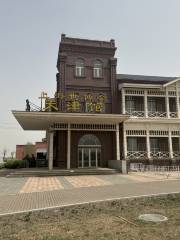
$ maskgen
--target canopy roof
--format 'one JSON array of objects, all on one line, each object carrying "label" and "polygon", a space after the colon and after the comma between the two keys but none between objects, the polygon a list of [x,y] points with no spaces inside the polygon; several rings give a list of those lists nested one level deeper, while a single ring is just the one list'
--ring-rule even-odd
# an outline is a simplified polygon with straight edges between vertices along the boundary
[{"label": "canopy roof", "polygon": [[113,124],[122,122],[128,119],[129,117],[128,115],[116,114],[102,114],[72,113],[50,112],[33,112],[17,111],[13,110],[12,112],[14,116],[24,130],[47,130],[55,123],[62,123],[83,124]]}]

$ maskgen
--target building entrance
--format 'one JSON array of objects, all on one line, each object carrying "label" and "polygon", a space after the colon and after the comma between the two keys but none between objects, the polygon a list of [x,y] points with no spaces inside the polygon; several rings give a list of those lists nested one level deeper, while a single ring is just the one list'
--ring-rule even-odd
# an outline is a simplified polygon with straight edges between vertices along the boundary
[{"label": "building entrance", "polygon": [[91,148],[85,147],[83,148],[79,148],[78,151],[78,167],[96,167],[100,166],[100,160],[101,150],[100,148],[96,148],[92,147]]},{"label": "building entrance", "polygon": [[78,146],[78,166],[79,168],[98,167],[100,166],[101,152],[101,144],[99,140],[96,136],[91,134],[86,134],[88,135],[84,135],[80,140]]}]

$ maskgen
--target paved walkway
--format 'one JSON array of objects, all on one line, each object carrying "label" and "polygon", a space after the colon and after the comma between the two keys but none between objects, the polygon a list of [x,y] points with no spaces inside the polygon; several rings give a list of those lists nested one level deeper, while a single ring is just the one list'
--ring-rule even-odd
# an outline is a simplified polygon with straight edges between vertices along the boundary
[{"label": "paved walkway", "polygon": [[10,195],[5,195],[0,197],[0,215],[5,214],[26,211],[54,207],[61,206],[65,206],[73,204],[77,204],[96,201],[129,197],[148,195],[157,194],[162,194],[176,192],[180,192],[180,186],[179,181],[166,181],[139,183],[123,184],[107,186],[95,187],[88,187],[71,189],[51,191],[31,193],[18,194]]},{"label": "paved walkway", "polygon": [[[152,178],[140,174],[122,175],[118,175],[92,176],[54,177],[40,178],[0,178],[0,215],[33,210],[63,206],[74,204],[78,204],[87,202],[100,201],[111,199],[146,195],[171,193],[176,192],[180,192],[180,180],[169,180]],[[4,187],[8,187],[5,191]]]},{"label": "paved walkway", "polygon": [[[75,176],[43,177],[28,177],[10,178],[0,177],[0,196],[10,194],[26,193],[39,192],[56,190],[67,189],[79,188],[86,187],[92,187],[105,186],[119,184],[126,184],[138,182],[145,182],[163,180],[168,180],[166,175],[156,175],[141,173],[130,173],[132,174],[125,175],[119,174],[113,175],[79,176]],[[180,177],[175,176],[174,178],[168,176],[168,179],[180,179]]]},{"label": "paved walkway", "polygon": [[141,178],[139,177],[136,179],[132,178],[128,175],[126,176],[119,174],[115,175],[107,175],[85,176],[69,176],[49,177],[45,177],[13,178],[9,178],[1,177],[0,180],[0,196],[3,195],[9,194],[26,193],[39,192],[56,190],[67,189],[79,188],[86,187],[91,187],[111,185],[118,184],[123,184],[137,182],[141,181]]}]

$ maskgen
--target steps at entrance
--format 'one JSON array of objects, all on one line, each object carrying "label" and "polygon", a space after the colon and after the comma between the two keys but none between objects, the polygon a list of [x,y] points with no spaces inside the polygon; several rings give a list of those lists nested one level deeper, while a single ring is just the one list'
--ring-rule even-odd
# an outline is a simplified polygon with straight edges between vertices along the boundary
[{"label": "steps at entrance", "polygon": [[117,174],[121,172],[118,170],[106,168],[97,168],[95,169],[80,169],[62,170],[55,169],[51,170],[44,170],[46,169],[41,170],[37,169],[31,170],[32,169],[26,170],[16,170],[5,177],[11,178],[9,177],[37,177],[56,176],[68,176],[87,175],[106,175]]}]

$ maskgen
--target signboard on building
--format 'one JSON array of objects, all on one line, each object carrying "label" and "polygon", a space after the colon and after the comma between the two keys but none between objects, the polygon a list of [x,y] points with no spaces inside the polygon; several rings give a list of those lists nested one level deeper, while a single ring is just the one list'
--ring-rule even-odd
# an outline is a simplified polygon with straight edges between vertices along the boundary
[{"label": "signboard on building", "polygon": [[54,93],[54,98],[50,98],[46,92],[42,92],[40,97],[38,98],[41,99],[41,111],[52,111],[54,112],[61,111],[58,106],[58,104],[63,104],[65,112],[76,112],[97,113],[101,113],[105,112],[105,106],[106,96],[103,94],[97,94],[87,93],[83,95],[78,94],[80,93],[74,92],[70,92],[66,94],[59,92]]}]

